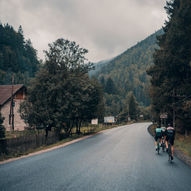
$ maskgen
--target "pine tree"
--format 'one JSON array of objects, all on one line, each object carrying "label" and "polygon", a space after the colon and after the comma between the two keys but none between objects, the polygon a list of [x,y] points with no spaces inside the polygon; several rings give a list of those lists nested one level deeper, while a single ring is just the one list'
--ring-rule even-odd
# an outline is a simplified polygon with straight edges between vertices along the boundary
[{"label": "pine tree", "polygon": [[[148,70],[148,74],[151,75],[151,86],[152,107],[155,114],[155,119],[159,121],[159,114],[162,112],[168,112],[169,120],[172,121],[173,115],[173,111],[178,111],[178,109],[180,114],[183,109],[183,98],[189,97],[191,94],[191,64],[190,66],[191,57],[191,0],[185,0],[184,1],[178,0],[172,0],[167,2],[166,9],[168,16],[168,20],[163,28],[164,34],[158,37],[158,41],[159,49],[156,50],[154,56],[154,65]],[[185,118],[182,116],[178,116],[183,120]]]},{"label": "pine tree", "polygon": [[109,94],[115,94],[116,92],[116,88],[114,83],[112,79],[109,77],[106,82],[105,88],[105,92]]},{"label": "pine tree", "polygon": [[32,46],[32,45],[29,39],[25,41],[22,28],[21,26],[19,27],[18,32],[15,31],[12,26],[8,25],[9,24],[4,25],[0,24],[0,83],[3,84],[11,84],[11,73],[15,73],[15,81],[18,83],[25,83],[27,79],[29,82],[29,78],[34,76],[40,64],[38,60],[36,51]]},{"label": "pine tree", "polygon": [[138,112],[138,104],[135,97],[132,92],[129,92],[128,97],[128,109],[129,115],[131,119],[137,120]]}]

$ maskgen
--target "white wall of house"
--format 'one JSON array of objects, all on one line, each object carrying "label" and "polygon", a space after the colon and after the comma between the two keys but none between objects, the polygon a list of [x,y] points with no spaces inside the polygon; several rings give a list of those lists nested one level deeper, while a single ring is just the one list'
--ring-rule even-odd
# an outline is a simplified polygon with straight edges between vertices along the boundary
[{"label": "white wall of house", "polygon": [[[22,120],[20,116],[19,109],[20,105],[23,100],[18,99],[14,99],[15,103],[14,112],[14,130],[16,130],[20,131],[24,130],[27,125],[26,124],[24,121],[25,120]],[[5,118],[3,124],[7,131],[10,131],[11,129],[11,127],[9,123],[10,106],[10,101],[8,102],[4,105],[2,106],[1,111],[2,116]]]}]

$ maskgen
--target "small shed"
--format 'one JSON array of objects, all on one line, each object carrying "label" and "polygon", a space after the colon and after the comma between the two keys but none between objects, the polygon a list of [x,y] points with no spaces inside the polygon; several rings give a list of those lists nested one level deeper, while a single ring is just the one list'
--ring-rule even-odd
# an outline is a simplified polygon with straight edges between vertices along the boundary
[{"label": "small shed", "polygon": [[6,130],[7,131],[13,130],[12,129],[12,124],[10,124],[10,116],[11,102],[12,96],[13,94],[13,98],[14,104],[13,104],[14,122],[14,130],[18,130],[20,131],[25,129],[26,125],[26,123],[22,120],[20,116],[19,109],[21,102],[23,102],[26,96],[26,87],[22,84],[19,84],[15,85],[0,85],[0,110],[2,115],[5,119],[3,124]]}]

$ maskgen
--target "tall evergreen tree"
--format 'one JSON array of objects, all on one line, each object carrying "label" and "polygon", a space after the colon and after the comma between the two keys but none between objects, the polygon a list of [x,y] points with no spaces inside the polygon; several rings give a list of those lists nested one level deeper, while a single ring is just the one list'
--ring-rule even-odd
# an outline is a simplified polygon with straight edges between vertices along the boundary
[{"label": "tall evergreen tree", "polygon": [[105,88],[105,92],[109,94],[115,94],[116,92],[116,87],[112,79],[109,77],[106,82]]},{"label": "tall evergreen tree", "polygon": [[138,104],[135,97],[132,92],[129,92],[128,97],[128,112],[131,119],[137,120],[138,114]]},{"label": "tall evergreen tree", "polygon": [[39,65],[40,64],[38,60],[36,51],[32,46],[32,44],[30,40],[25,41],[23,31],[21,26],[19,27],[18,32],[13,29],[13,27],[7,24],[5,25],[0,24],[0,83],[3,84],[10,84],[11,82],[11,74],[14,74],[16,83],[24,83],[29,80],[30,77],[34,77],[35,74],[38,69]]},{"label": "tall evergreen tree", "polygon": [[172,0],[167,2],[166,7],[165,6],[168,16],[168,21],[166,21],[164,28],[164,34],[158,37],[158,41],[159,49],[156,50],[154,56],[154,64],[148,71],[148,73],[151,77],[151,86],[152,107],[155,114],[155,119],[159,119],[159,114],[162,112],[167,112],[171,122],[173,120],[174,112],[176,112],[176,117],[180,119],[184,119],[184,116],[177,116],[182,114],[184,109],[183,105],[188,97],[191,95],[191,87],[190,89],[191,81],[191,21],[191,0],[185,0],[184,1],[178,0]]}]

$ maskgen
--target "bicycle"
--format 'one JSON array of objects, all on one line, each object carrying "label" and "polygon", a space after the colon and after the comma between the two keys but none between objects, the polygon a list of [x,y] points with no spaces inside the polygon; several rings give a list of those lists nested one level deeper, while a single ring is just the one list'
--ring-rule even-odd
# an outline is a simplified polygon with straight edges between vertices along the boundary
[{"label": "bicycle", "polygon": [[172,155],[171,144],[169,140],[168,143],[168,160],[171,164],[172,162]]},{"label": "bicycle", "polygon": [[157,139],[157,152],[159,156],[160,147],[159,143],[159,139]]},{"label": "bicycle", "polygon": [[165,142],[164,137],[162,137],[161,148],[162,146],[162,151],[165,152]]}]

